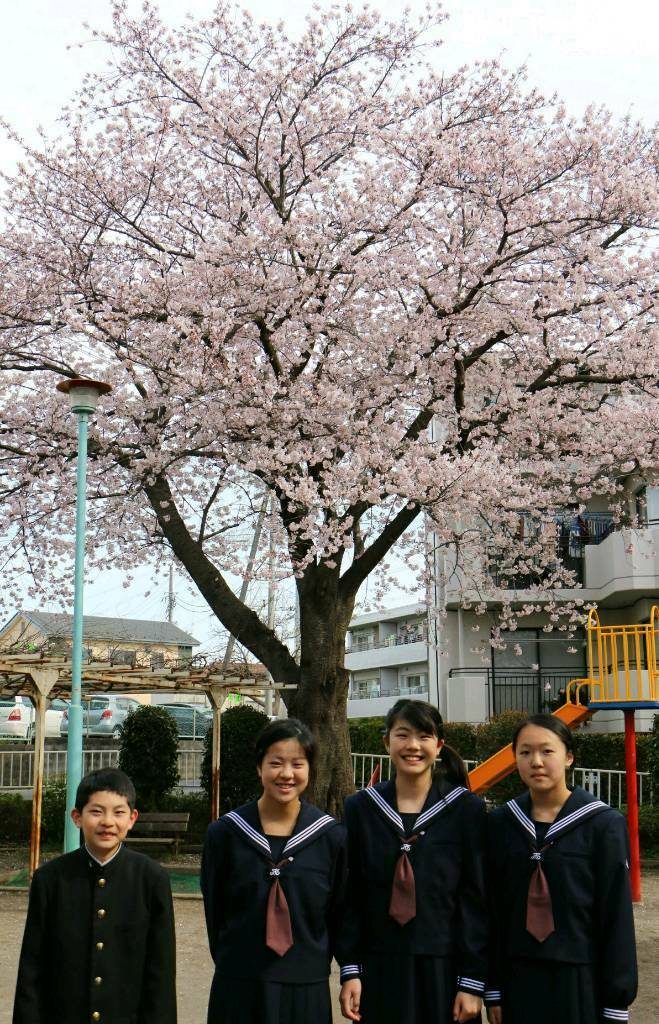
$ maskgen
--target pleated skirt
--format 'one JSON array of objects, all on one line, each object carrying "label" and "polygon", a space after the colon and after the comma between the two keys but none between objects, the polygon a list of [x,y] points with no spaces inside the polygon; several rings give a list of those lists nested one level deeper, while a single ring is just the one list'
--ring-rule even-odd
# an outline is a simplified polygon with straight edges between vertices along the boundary
[{"label": "pleated skirt", "polygon": [[502,1008],[505,1024],[528,1024],[532,1020],[534,1024],[599,1024],[596,988],[592,966],[550,961],[540,961],[519,959],[510,962],[504,979]]},{"label": "pleated skirt", "polygon": [[213,979],[207,1017],[208,1024],[332,1024],[331,1002],[328,981],[308,984],[288,984],[264,981],[257,978],[253,980],[237,979],[219,979],[217,975]]},{"label": "pleated skirt", "polygon": [[[457,977],[455,965],[451,958],[416,956],[372,954],[364,962],[361,1006],[362,1024],[453,1024],[453,1006],[457,989]],[[480,1021],[480,1015],[473,1020]]]}]

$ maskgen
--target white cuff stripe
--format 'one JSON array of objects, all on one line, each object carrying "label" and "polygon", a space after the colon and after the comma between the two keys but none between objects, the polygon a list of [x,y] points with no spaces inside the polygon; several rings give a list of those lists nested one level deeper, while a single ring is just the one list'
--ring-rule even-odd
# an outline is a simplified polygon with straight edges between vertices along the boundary
[{"label": "white cuff stripe", "polygon": [[487,990],[486,988],[485,992],[484,997],[486,1001],[494,1001],[496,1000],[500,1001],[502,996],[501,990]]},{"label": "white cuff stripe", "polygon": [[462,976],[458,978],[458,989],[468,989],[476,992],[480,994],[484,992],[485,988],[484,982],[466,977]]},{"label": "white cuff stripe", "polygon": [[356,964],[352,964],[346,965],[340,968],[340,978],[342,982],[348,975],[355,976],[359,976],[361,973],[360,965]]},{"label": "white cuff stripe", "polygon": [[629,1019],[629,1014],[627,1010],[608,1008],[604,1007],[602,1012],[604,1018],[610,1020],[623,1021],[627,1022]]}]

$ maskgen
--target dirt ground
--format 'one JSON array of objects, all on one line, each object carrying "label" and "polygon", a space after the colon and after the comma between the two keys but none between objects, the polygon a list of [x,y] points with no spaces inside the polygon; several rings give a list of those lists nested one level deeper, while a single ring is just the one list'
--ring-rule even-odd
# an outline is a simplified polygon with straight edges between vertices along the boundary
[{"label": "dirt ground", "polygon": [[[198,897],[175,897],[175,908],[177,939],[177,963],[179,1014],[179,1024],[204,1024],[212,970],[212,964],[207,950],[202,903]],[[655,1024],[657,1019],[656,996],[659,986],[659,870],[643,874],[643,902],[635,907],[640,975],[640,992],[631,1014],[632,1024]],[[10,1024],[17,963],[27,904],[27,893],[0,889],[0,1024]],[[338,991],[337,977],[333,975],[332,984],[335,995]],[[340,1014],[335,1010],[335,1024],[341,1020]]]}]

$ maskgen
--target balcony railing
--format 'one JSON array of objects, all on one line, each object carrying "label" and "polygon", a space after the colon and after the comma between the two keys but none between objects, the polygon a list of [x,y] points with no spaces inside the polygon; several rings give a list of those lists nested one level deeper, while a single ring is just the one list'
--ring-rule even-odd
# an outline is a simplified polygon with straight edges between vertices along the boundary
[{"label": "balcony railing", "polygon": [[547,666],[535,669],[502,667],[487,668],[456,667],[449,670],[449,679],[480,680],[487,689],[487,705],[490,715],[495,715],[508,710],[517,710],[532,714],[553,711],[565,702],[567,685],[572,679],[582,677],[586,668],[581,664],[571,668]]},{"label": "balcony railing", "polygon": [[400,686],[383,692],[381,683],[362,690],[358,688],[351,687],[349,693],[349,700],[358,700],[380,698],[378,697],[390,698],[414,695],[428,695],[428,683],[411,686]]},{"label": "balcony railing", "polygon": [[389,648],[409,644],[422,642],[426,643],[428,639],[428,634],[426,629],[419,629],[412,633],[398,634],[392,635],[381,640],[375,639],[364,640],[354,639],[350,646],[346,648],[346,653],[353,654],[376,649]]},{"label": "balcony railing", "polygon": [[[584,550],[586,546],[599,544],[615,530],[616,523],[611,513],[584,513],[576,516],[570,515],[556,516],[553,521],[556,537],[549,541],[553,546],[555,557],[549,564],[525,571],[519,571],[512,567],[508,570],[500,564],[503,559],[492,546],[488,550],[489,574],[496,586],[505,589],[530,589],[543,583],[556,568],[563,567],[573,573],[576,583],[584,583]],[[519,537],[520,546],[528,539],[536,543],[541,539],[542,525],[539,521],[531,521],[530,532]]]}]

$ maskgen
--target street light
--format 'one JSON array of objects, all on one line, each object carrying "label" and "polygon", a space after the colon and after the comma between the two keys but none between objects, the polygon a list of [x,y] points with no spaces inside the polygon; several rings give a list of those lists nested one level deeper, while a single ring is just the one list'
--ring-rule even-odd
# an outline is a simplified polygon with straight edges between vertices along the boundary
[{"label": "street light", "polygon": [[76,492],[76,521],[73,630],[72,645],[71,696],[68,717],[65,830],[64,839],[64,852],[76,850],[79,845],[79,833],[70,816],[70,811],[74,806],[76,791],[82,776],[82,719],[81,688],[84,564],[86,517],[86,478],[88,419],[95,410],[100,396],[111,391],[111,386],[106,383],[81,378],[62,381],[57,386],[57,390],[68,395],[71,409],[78,417],[78,438]]}]

